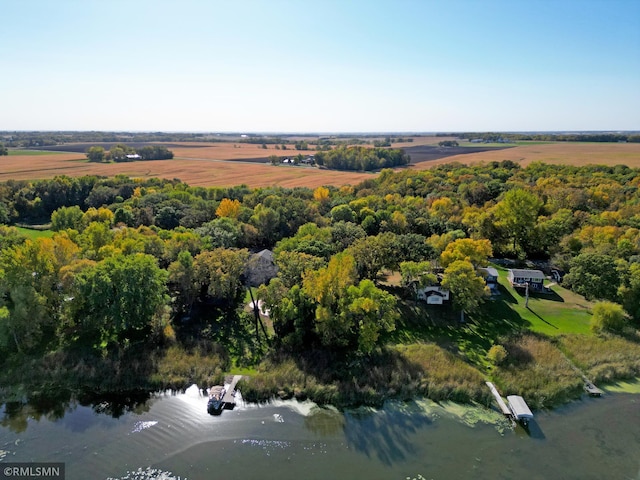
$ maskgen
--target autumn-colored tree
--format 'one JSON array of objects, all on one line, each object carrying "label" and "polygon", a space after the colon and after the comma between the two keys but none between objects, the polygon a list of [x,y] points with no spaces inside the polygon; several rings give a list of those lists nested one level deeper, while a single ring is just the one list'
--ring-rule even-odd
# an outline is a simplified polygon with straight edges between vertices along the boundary
[{"label": "autumn-colored tree", "polygon": [[313,193],[313,196],[316,201],[324,203],[325,202],[329,201],[330,197],[330,192],[328,188],[321,186],[315,189]]},{"label": "autumn-colored tree", "polygon": [[353,347],[364,353],[369,353],[376,345],[381,332],[394,330],[397,316],[395,297],[375,287],[373,282],[366,279],[356,284],[356,268],[354,258],[345,251],[332,257],[327,267],[314,271],[308,271],[303,278],[303,292],[316,302],[315,317],[315,330],[325,347],[336,348]]},{"label": "autumn-colored tree", "polygon": [[341,300],[345,295],[348,287],[353,285],[357,277],[354,257],[346,253],[341,253],[332,257],[327,267],[314,271],[308,271],[303,277],[303,291],[316,302],[317,306],[315,314],[316,318],[316,330],[325,346],[334,346],[343,347],[349,344],[349,334],[351,325],[345,323],[339,313]]},{"label": "autumn-colored tree", "polygon": [[492,247],[490,241],[485,239],[474,240],[472,239],[465,238],[461,239],[457,239],[446,246],[440,257],[441,266],[446,267],[455,261],[460,260],[466,260],[470,262],[476,267],[485,267],[488,263],[488,259],[492,254]]},{"label": "autumn-colored tree", "polygon": [[237,199],[233,199],[223,198],[215,212],[218,217],[223,217],[237,219],[240,213],[241,205]]},{"label": "autumn-colored tree", "polygon": [[461,321],[464,321],[464,313],[469,312],[476,308],[489,294],[489,290],[485,283],[484,279],[478,275],[473,265],[468,260],[455,260],[445,269],[442,280],[442,287],[449,290],[451,292],[453,304],[461,313]]}]

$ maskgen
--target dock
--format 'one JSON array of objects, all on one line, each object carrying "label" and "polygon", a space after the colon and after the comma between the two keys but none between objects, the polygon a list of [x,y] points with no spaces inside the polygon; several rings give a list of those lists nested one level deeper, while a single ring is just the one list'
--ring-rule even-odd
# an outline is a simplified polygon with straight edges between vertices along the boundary
[{"label": "dock", "polygon": [[584,390],[591,396],[599,397],[599,396],[603,395],[604,392],[593,384],[593,383],[587,380],[586,379],[584,386]]},{"label": "dock", "polygon": [[226,386],[226,390],[222,400],[225,409],[234,409],[236,402],[235,396],[236,392],[236,386],[239,381],[242,377],[242,375],[234,375],[232,380],[228,387]]},{"label": "dock", "polygon": [[491,391],[491,392],[495,398],[498,405],[501,411],[505,416],[509,417],[513,416],[511,411],[502,398],[500,394],[497,389],[492,382],[485,382]]}]

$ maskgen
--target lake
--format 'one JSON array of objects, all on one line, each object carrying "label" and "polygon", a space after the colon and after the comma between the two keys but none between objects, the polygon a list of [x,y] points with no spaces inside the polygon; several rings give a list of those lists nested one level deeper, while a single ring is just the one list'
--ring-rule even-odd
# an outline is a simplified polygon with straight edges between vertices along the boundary
[{"label": "lake", "polygon": [[[586,398],[552,411],[536,412],[528,431],[507,421],[496,411],[480,407],[417,401],[407,403],[389,402],[380,410],[360,409],[341,412],[301,402],[274,402],[267,405],[241,404],[217,417],[206,413],[207,398],[193,386],[184,393],[157,395],[128,409],[120,410],[106,403],[86,407],[74,401],[43,415],[28,407],[12,404],[0,406],[0,463],[21,461],[65,462],[68,480],[140,478],[223,479],[411,479],[423,477],[427,479],[640,479],[640,394],[610,393],[599,399]],[[127,473],[148,467],[156,471],[126,477]]]}]

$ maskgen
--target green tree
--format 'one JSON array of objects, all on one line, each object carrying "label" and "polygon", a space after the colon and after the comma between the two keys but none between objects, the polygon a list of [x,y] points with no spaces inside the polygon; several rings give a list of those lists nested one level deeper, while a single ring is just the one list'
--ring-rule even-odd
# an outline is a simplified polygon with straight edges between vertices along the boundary
[{"label": "green tree", "polygon": [[640,263],[633,263],[629,266],[629,270],[624,282],[619,289],[619,295],[622,301],[624,308],[635,321],[640,321]]},{"label": "green tree", "polygon": [[402,286],[406,288],[411,292],[415,294],[417,293],[416,288],[423,288],[430,285],[437,285],[438,281],[437,276],[432,271],[432,267],[431,262],[426,261],[422,262],[417,262],[409,261],[400,263],[400,269],[402,281]]},{"label": "green tree", "polygon": [[464,313],[469,312],[476,308],[490,294],[483,278],[477,274],[473,265],[468,260],[456,260],[445,269],[442,280],[442,287],[450,291],[454,307],[461,311],[461,321],[464,322]]},{"label": "green tree", "polygon": [[248,258],[248,251],[244,249],[240,250],[234,250],[222,248],[217,248],[213,250],[202,252],[195,257],[194,261],[195,279],[199,286],[201,294],[209,297],[218,303],[230,308],[235,307],[244,294],[242,278]]},{"label": "green tree", "polygon": [[78,257],[78,247],[68,237],[56,235],[52,238],[40,238],[34,241],[30,240],[3,250],[0,256],[0,307],[5,307],[3,318],[0,322],[0,346],[8,347],[7,340],[19,351],[30,351],[55,340],[55,331],[60,323],[60,308],[64,294],[61,288],[61,269]]},{"label": "green tree", "polygon": [[97,163],[105,161],[105,151],[103,147],[99,146],[93,146],[88,149],[86,156],[90,162],[97,162]]},{"label": "green tree", "polygon": [[314,323],[316,304],[307,296],[299,285],[288,288],[280,278],[275,278],[267,285],[262,285],[259,289],[257,294],[269,311],[277,341],[284,347],[296,351],[300,351],[310,346],[315,338]]},{"label": "green tree", "polygon": [[537,218],[543,203],[537,196],[527,190],[516,188],[505,193],[503,198],[496,206],[493,212],[498,227],[504,229],[509,238],[513,240],[513,250],[516,252],[518,247],[525,251],[534,228],[536,224]]},{"label": "green tree", "polygon": [[326,266],[326,261],[322,258],[311,255],[303,252],[282,250],[276,255],[275,262],[278,267],[278,277],[287,288],[291,288],[295,285],[301,285],[304,273],[308,271],[314,271]]},{"label": "green tree", "polygon": [[314,271],[306,271],[303,280],[303,292],[316,303],[315,314],[315,330],[324,346],[333,349],[351,347],[368,354],[376,345],[382,332],[392,331],[395,327],[395,322],[398,316],[395,299],[392,295],[377,288],[372,281],[365,279],[356,284],[356,269],[354,257],[345,252],[332,256],[327,267]]},{"label": "green tree", "polygon": [[563,280],[563,284],[569,287],[574,291],[582,295],[588,300],[616,300],[618,290],[620,283],[620,279],[615,260],[611,256],[595,253],[582,253],[570,261],[570,270]]},{"label": "green tree", "polygon": [[618,304],[607,301],[603,301],[595,304],[593,308],[593,315],[591,323],[591,329],[595,332],[599,332],[604,330],[616,332],[622,332],[626,324],[625,313],[622,307]]},{"label": "green tree", "polygon": [[113,342],[143,337],[150,333],[153,320],[158,317],[167,302],[166,289],[167,272],[159,268],[155,259],[149,255],[143,254],[113,256],[83,270],[75,277],[72,299],[67,304],[69,324],[75,334],[97,347],[104,348]]},{"label": "green tree", "polygon": [[355,215],[352,209],[346,204],[341,204],[333,207],[330,213],[331,217],[333,223],[340,222],[355,222]]},{"label": "green tree", "polygon": [[189,251],[181,251],[178,255],[177,260],[171,263],[168,269],[168,286],[173,296],[175,297],[174,308],[178,313],[184,313],[189,312],[199,292],[199,287],[196,281],[196,277],[194,265],[194,259]]},{"label": "green tree", "polygon": [[213,248],[223,247],[230,248],[238,246],[239,241],[242,235],[241,227],[238,221],[227,217],[221,217],[206,223],[195,229],[195,232],[205,238],[206,242]]},{"label": "green tree", "polygon": [[349,318],[349,323],[353,324],[356,331],[358,350],[364,353],[370,353],[378,343],[381,333],[394,331],[395,323],[399,316],[396,306],[396,301],[394,296],[376,287],[372,281],[365,279],[356,286],[349,287],[347,291],[347,314]]},{"label": "green tree", "polygon": [[51,229],[55,231],[70,229],[81,230],[83,226],[83,220],[84,214],[79,206],[73,206],[69,207],[62,207],[53,212],[51,218]]},{"label": "green tree", "polygon": [[0,141],[0,156],[7,156],[8,154],[8,150],[6,146],[2,143]]},{"label": "green tree", "polygon": [[360,278],[367,278],[372,280],[376,280],[380,270],[386,267],[394,266],[400,259],[394,255],[396,253],[394,248],[397,236],[389,231],[375,236],[369,236],[355,241],[347,250],[352,255],[355,260],[358,274]]}]

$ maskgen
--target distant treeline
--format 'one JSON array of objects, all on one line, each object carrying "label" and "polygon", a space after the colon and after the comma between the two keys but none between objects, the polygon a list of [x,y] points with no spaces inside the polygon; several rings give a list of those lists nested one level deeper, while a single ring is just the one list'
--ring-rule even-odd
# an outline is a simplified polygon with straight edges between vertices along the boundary
[{"label": "distant treeline", "polygon": [[579,142],[625,142],[640,143],[640,134],[635,133],[631,134],[595,133],[585,134],[581,133],[561,134],[550,133],[538,134],[510,133],[495,133],[489,132],[479,133],[460,133],[438,134],[436,136],[454,136],[459,138],[474,139],[481,139],[488,142],[492,142],[504,139],[515,141],[556,141]]},{"label": "distant treeline", "polygon": [[176,133],[154,132],[104,132],[96,131],[84,132],[62,131],[43,132],[37,131],[0,131],[0,140],[6,147],[15,148],[33,148],[68,144],[73,143],[112,143],[171,142],[228,142],[267,145],[284,145],[304,141],[311,145],[317,145],[317,149],[321,150],[341,145],[349,145],[372,144],[377,147],[391,145],[391,143],[412,142],[414,138],[409,138],[386,136],[382,141],[379,135],[341,135],[321,136],[309,134],[283,135],[270,135],[230,133]]},{"label": "distant treeline", "polygon": [[410,164],[410,156],[406,154],[401,149],[371,148],[356,146],[350,147],[340,146],[332,150],[316,152],[315,161],[318,165],[333,169],[344,170],[349,170],[370,171],[406,165]]},{"label": "distant treeline", "polygon": [[181,142],[185,141],[212,142],[219,142],[225,140],[211,134],[193,133],[173,133],[151,132],[139,133],[131,132],[20,132],[0,131],[0,138],[7,147],[18,148],[30,148],[46,146],[51,146],[70,143],[78,143],[151,142]]}]

